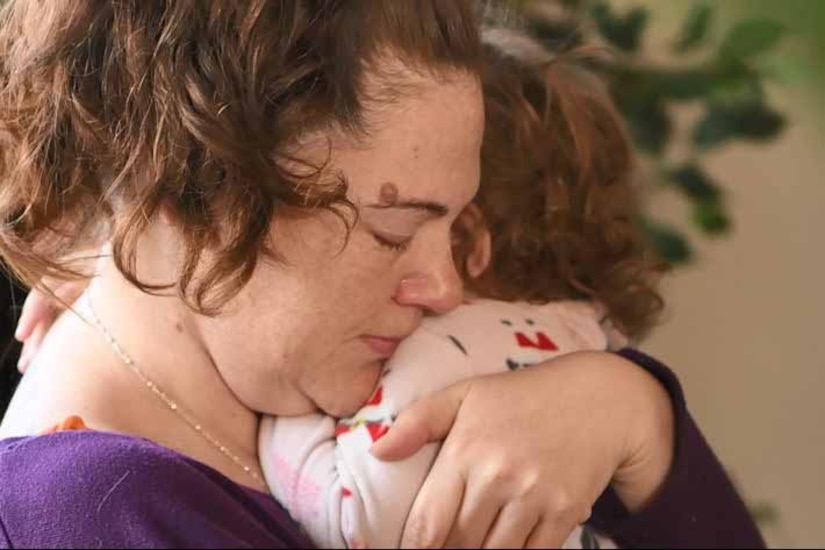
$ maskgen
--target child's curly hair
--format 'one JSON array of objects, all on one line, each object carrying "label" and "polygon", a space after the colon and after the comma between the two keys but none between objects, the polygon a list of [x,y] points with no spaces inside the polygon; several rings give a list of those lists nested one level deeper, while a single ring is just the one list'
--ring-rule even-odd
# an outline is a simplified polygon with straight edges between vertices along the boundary
[{"label": "child's curly hair", "polygon": [[[488,32],[484,84],[486,108],[486,130],[482,153],[482,181],[476,200],[492,236],[491,266],[475,280],[464,275],[469,289],[493,298],[542,302],[558,299],[587,299],[601,303],[612,323],[628,337],[638,338],[650,329],[664,305],[656,286],[664,266],[652,256],[634,220],[636,209],[632,184],[633,155],[627,134],[602,81],[586,66],[587,50],[578,50],[552,56],[525,37],[515,37],[527,47],[509,45],[507,40]],[[458,265],[464,268],[460,246],[456,253]]]}]

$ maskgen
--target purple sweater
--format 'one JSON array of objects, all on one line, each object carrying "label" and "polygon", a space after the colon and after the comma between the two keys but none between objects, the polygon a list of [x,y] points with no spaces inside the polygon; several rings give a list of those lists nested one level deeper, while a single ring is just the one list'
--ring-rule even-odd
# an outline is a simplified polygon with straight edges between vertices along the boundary
[{"label": "purple sweater", "polygon": [[[85,431],[0,440],[0,548],[53,547],[308,547],[312,545],[290,518],[287,512],[268,495],[239,486],[210,467],[143,439],[101,432]],[[676,414],[677,444],[674,465],[662,491],[645,510],[630,516],[610,489],[597,501],[591,521],[625,547],[765,547],[761,537],[725,473],[688,414],[678,381],[666,367],[635,350],[622,350],[621,354],[649,371],[665,385],[672,397]]]}]

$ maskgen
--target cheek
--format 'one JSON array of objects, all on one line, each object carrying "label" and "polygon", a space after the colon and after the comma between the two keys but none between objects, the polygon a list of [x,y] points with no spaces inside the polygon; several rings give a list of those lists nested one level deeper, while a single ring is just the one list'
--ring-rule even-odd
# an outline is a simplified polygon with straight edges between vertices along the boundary
[{"label": "cheek", "polygon": [[318,296],[323,296],[328,314],[344,317],[344,322],[364,321],[375,315],[390,302],[398,284],[399,276],[398,255],[379,248],[374,239],[363,231],[357,229],[352,232],[348,246],[333,260],[326,265],[319,277]]},{"label": "cheek", "polygon": [[331,414],[348,414],[355,411],[370,395],[380,375],[381,365],[357,338],[375,327],[384,318],[394,290],[393,255],[378,249],[370,236],[355,229],[346,248],[335,255],[311,255],[308,247],[303,255],[293,255],[283,264],[261,264],[250,282],[231,307],[232,313],[212,328],[211,333],[220,344],[218,363],[227,369],[227,380],[239,396],[255,410],[272,414],[296,414],[308,412],[316,405]]}]

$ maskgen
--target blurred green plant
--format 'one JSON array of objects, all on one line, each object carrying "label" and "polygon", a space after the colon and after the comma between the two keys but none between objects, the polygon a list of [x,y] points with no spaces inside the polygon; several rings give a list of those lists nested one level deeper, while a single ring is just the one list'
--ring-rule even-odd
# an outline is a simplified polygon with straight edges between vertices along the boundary
[{"label": "blurred green plant", "polygon": [[[731,230],[732,221],[722,188],[702,167],[705,156],[735,141],[767,142],[777,138],[786,125],[786,117],[771,105],[765,94],[765,82],[771,77],[762,60],[773,51],[785,33],[783,26],[771,18],[745,18],[728,29],[720,43],[714,45],[709,39],[714,21],[714,9],[711,3],[695,3],[671,44],[667,63],[653,63],[640,51],[652,16],[645,7],[636,6],[619,13],[606,0],[512,0],[523,17],[528,31],[552,49],[573,47],[583,43],[606,42],[616,54],[598,64],[598,69],[607,73],[612,96],[624,117],[637,150],[656,166],[656,184],[673,188],[688,201],[692,213],[691,224],[705,237],[725,235]],[[684,264],[693,258],[693,247],[687,235],[671,224],[644,211],[640,222],[660,256],[672,265]],[[702,113],[690,134],[691,151],[687,160],[674,161],[668,154],[676,132],[672,117],[672,106],[689,102],[701,105]]]}]

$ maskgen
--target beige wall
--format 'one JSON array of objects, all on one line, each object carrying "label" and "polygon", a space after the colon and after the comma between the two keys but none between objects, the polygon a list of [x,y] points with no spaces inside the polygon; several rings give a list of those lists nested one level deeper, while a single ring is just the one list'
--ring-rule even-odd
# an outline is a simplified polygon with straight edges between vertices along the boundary
[{"label": "beige wall", "polygon": [[[825,547],[825,270],[825,91],[822,78],[808,81],[807,88],[772,88],[776,105],[789,116],[791,125],[780,141],[763,146],[737,145],[714,154],[704,165],[724,186],[735,224],[732,236],[714,241],[696,238],[698,258],[693,265],[675,272],[664,289],[669,311],[664,322],[642,347],[665,361],[677,371],[685,386],[689,406],[714,449],[749,503],[768,502],[779,511],[779,523],[762,527],[770,546]],[[619,8],[644,4],[652,10],[651,28],[646,37],[646,49],[651,57],[660,57],[692,2],[683,0],[611,0]],[[656,214],[689,230],[684,200],[661,191],[650,200]],[[736,19],[748,14],[751,3],[743,0],[717,0],[716,40]],[[821,52],[812,54],[810,44],[792,36],[783,43],[784,54],[808,56],[818,72],[823,72]],[[823,0],[781,0],[783,8],[769,10],[790,19],[811,11],[809,3]],[[683,124],[696,114],[689,106],[678,117]]]},{"label": "beige wall", "polygon": [[[666,288],[670,316],[648,341],[645,347],[674,366],[684,382],[690,406],[720,458],[738,482],[747,501],[767,501],[776,506],[781,516],[778,525],[763,530],[773,546],[825,546],[825,321],[825,134],[805,121],[802,112],[796,111],[797,123],[778,144],[757,148],[737,146],[712,159],[707,168],[725,184],[737,225],[732,237],[714,242],[701,241],[698,263],[674,274]],[[681,202],[665,196],[656,201],[657,211],[669,217],[682,215]]]},{"label": "beige wall", "polygon": [[[666,321],[643,346],[673,366],[684,382],[690,407],[715,450],[750,503],[767,502],[779,509],[779,523],[762,529],[771,546],[825,546],[825,280],[825,90],[774,90],[777,106],[788,114],[792,124],[780,141],[767,145],[735,145],[716,154],[705,163],[710,173],[724,185],[735,224],[732,236],[718,240],[697,239],[698,262],[673,274],[665,290],[669,306]],[[674,30],[667,22],[680,21],[687,8],[685,2],[643,1],[654,8],[654,27],[648,46]],[[657,215],[687,227],[685,206],[681,198],[661,192],[650,202]],[[641,0],[626,0],[615,5],[638,5]],[[691,118],[690,108],[680,118]]]}]

